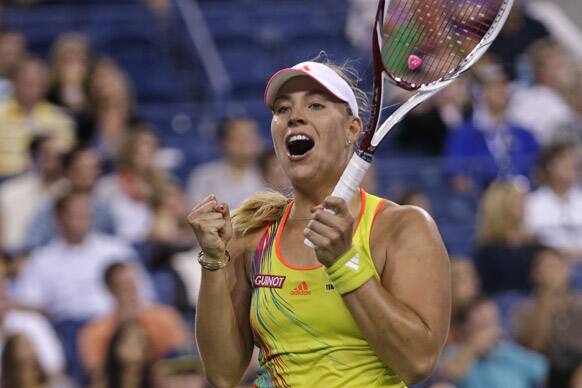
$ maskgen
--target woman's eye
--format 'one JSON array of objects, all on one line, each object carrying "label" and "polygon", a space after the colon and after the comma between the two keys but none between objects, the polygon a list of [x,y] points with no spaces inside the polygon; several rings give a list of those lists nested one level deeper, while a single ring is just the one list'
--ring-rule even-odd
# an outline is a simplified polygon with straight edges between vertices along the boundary
[{"label": "woman's eye", "polygon": [[289,107],[287,106],[281,106],[277,108],[276,109],[276,113],[278,114],[287,113],[289,111]]},{"label": "woman's eye", "polygon": [[319,103],[311,103],[309,106],[310,109],[319,110],[324,108],[324,105],[323,105]]}]

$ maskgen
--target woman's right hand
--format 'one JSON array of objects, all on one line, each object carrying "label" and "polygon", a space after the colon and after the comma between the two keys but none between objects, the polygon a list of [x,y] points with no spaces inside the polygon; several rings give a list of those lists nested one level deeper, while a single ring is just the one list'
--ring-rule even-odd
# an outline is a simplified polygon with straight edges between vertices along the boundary
[{"label": "woman's right hand", "polygon": [[224,258],[227,243],[231,239],[233,232],[228,205],[225,203],[219,203],[214,195],[210,195],[192,208],[188,215],[187,219],[195,234],[199,244],[205,256],[205,259],[219,261]]}]

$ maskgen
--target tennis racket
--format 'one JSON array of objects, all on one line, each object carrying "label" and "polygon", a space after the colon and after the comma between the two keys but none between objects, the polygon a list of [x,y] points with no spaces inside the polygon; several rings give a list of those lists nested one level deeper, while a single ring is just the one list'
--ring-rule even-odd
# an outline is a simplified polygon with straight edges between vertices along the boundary
[{"label": "tennis racket", "polygon": [[[499,33],[509,14],[513,0],[379,0],[372,36],[373,76],[374,84],[372,106],[368,123],[357,144],[355,151],[332,194],[347,201],[352,199],[369,167],[378,146],[392,128],[411,110],[450,84],[466,71],[485,53]],[[379,126],[382,108],[384,86],[385,80],[405,90],[417,91]],[[312,246],[311,242],[304,240],[307,245]]]}]

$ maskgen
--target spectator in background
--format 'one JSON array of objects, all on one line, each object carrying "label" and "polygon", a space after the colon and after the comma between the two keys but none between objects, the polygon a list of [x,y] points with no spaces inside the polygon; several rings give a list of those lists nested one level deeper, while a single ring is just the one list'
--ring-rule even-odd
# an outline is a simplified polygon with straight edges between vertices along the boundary
[{"label": "spectator in background", "polygon": [[12,80],[17,67],[25,58],[27,50],[26,45],[26,41],[22,34],[15,31],[6,30],[8,31],[0,31],[0,103],[6,101],[12,97],[13,93],[13,89]]},{"label": "spectator in background", "polygon": [[154,219],[150,235],[150,240],[155,244],[174,246],[177,250],[190,249],[195,245],[195,240],[185,217],[189,211],[189,207],[184,193],[178,181],[174,179],[168,179],[165,185],[162,186],[160,191],[153,201],[154,215]]},{"label": "spectator in background", "polygon": [[8,388],[72,388],[73,386],[69,380],[63,376],[49,376],[40,363],[34,348],[28,338],[23,335],[13,335],[8,337],[2,351],[2,356],[1,360],[2,368],[1,386]]},{"label": "spectator in background", "polygon": [[48,100],[69,110],[73,115],[77,123],[77,137],[80,143],[86,143],[91,140],[91,134],[86,132],[89,126],[89,108],[88,81],[92,63],[92,56],[88,37],[79,33],[71,32],[60,35],[54,42],[51,49],[50,76],[50,86],[48,96]]},{"label": "spectator in background", "polygon": [[224,120],[218,129],[218,139],[224,156],[219,160],[198,166],[192,171],[188,179],[187,190],[188,199],[192,203],[198,203],[211,192],[228,204],[231,209],[237,208],[245,198],[258,191],[262,190],[263,184],[260,174],[256,166],[257,159],[261,145],[258,124],[254,119],[238,117]]},{"label": "spectator in background", "polygon": [[143,243],[149,236],[154,218],[153,205],[155,199],[159,198],[163,187],[168,182],[165,172],[155,166],[154,161],[158,146],[158,138],[153,132],[147,129],[140,129],[127,134],[121,146],[117,163],[118,169],[115,173],[103,178],[97,186],[97,195],[110,204],[111,213],[115,227],[116,234],[130,242],[136,244]]},{"label": "spectator in background", "polygon": [[119,325],[108,346],[106,364],[101,376],[97,376],[90,388],[149,388],[154,386],[154,376],[153,365],[147,357],[151,345],[148,342],[145,332],[138,322],[132,321],[128,321]]},{"label": "spectator in background", "polygon": [[363,189],[368,193],[375,195],[380,195],[379,188],[378,178],[375,165],[371,165],[366,172],[360,186]]},{"label": "spectator in background", "polygon": [[454,316],[481,296],[481,283],[475,267],[470,258],[462,257],[452,257],[451,262],[452,301],[453,311]]},{"label": "spectator in background", "polygon": [[452,185],[455,190],[461,192],[468,192],[482,189],[499,176],[503,177],[519,175],[529,176],[538,152],[538,145],[534,137],[525,129],[516,126],[507,121],[506,112],[509,99],[509,86],[508,81],[500,66],[492,63],[481,67],[476,76],[480,86],[476,102],[476,108],[471,118],[460,127],[449,134],[446,147],[446,170],[452,177]]},{"label": "spectator in background", "polygon": [[[92,220],[90,196],[83,192],[70,192],[58,199],[55,206],[60,233],[60,237],[54,239],[47,245],[32,252],[29,261],[19,275],[15,285],[14,295],[17,302],[46,312],[54,324],[63,342],[68,363],[68,372],[78,378],[82,375],[78,364],[76,343],[78,331],[87,320],[110,312],[113,307],[112,301],[102,281],[103,272],[110,263],[135,259],[135,252],[122,240],[96,233],[91,230]],[[144,276],[140,287],[150,300],[153,296],[152,289],[148,279]]]},{"label": "spectator in background", "polygon": [[576,145],[568,143],[558,143],[545,148],[540,158],[539,171],[542,184],[537,190],[527,196],[525,207],[525,225],[528,231],[535,236],[545,245],[561,250],[566,256],[582,260],[582,191],[577,185],[577,167],[580,160],[580,156]]},{"label": "spectator in background", "polygon": [[492,300],[485,298],[480,298],[466,307],[462,320],[463,333],[461,341],[445,349],[439,368],[438,374],[455,384],[459,388],[489,388],[496,387],[529,388],[540,386],[545,380],[548,368],[546,359],[541,355],[504,340],[501,336],[502,332],[498,308]]},{"label": "spectator in background", "polygon": [[42,368],[49,377],[57,379],[64,374],[65,366],[65,358],[61,344],[53,328],[48,320],[42,315],[36,312],[20,309],[10,297],[8,280],[2,275],[0,278],[0,348],[5,347],[10,336],[17,335],[25,336],[30,342],[38,358],[39,363]]},{"label": "spectator in background", "polygon": [[130,82],[126,75],[112,58],[103,58],[96,63],[89,77],[89,93],[91,112],[91,118],[80,131],[98,149],[105,164],[105,169],[108,173],[113,167],[114,161],[118,159],[119,148],[122,144],[131,126],[139,122],[136,110],[136,104]]},{"label": "spectator in background", "polygon": [[29,236],[26,233],[38,208],[46,201],[50,201],[56,195],[59,190],[62,167],[62,153],[59,149],[56,140],[47,136],[37,136],[30,144],[30,153],[32,162],[28,172],[22,175],[8,180],[0,186],[0,216],[3,227],[3,241],[8,252],[17,253]]},{"label": "spectator in background", "polygon": [[469,81],[467,77],[462,77],[438,94],[413,110],[403,118],[398,131],[396,139],[401,148],[412,153],[429,156],[439,156],[443,154],[446,139],[449,131],[460,126],[464,121],[470,118],[473,109],[471,97],[469,90]]},{"label": "spectator in background", "polygon": [[[188,298],[188,292],[182,276],[175,266],[177,254],[188,252],[192,258],[196,253],[190,252],[197,244],[192,235],[191,229],[185,220],[189,207],[184,194],[180,185],[176,180],[168,180],[161,190],[160,195],[154,199],[154,217],[149,239],[149,267],[160,301],[175,307],[186,316],[193,314],[193,305]],[[187,264],[191,268],[191,260]]]},{"label": "spectator in background", "polygon": [[548,37],[549,33],[545,26],[539,21],[529,16],[523,0],[515,0],[510,13],[499,35],[494,41],[489,50],[489,53],[494,54],[497,59],[500,60],[504,70],[511,80],[513,80],[520,76],[518,69],[519,61],[522,60],[521,56],[525,53],[531,44],[537,40]]},{"label": "spectator in background", "polygon": [[474,255],[476,267],[482,282],[483,291],[487,293],[495,293],[512,290],[523,291],[529,291],[531,288],[529,275],[534,255],[540,246],[524,227],[524,200],[527,193],[527,185],[521,180],[512,180],[514,181],[496,182],[492,183],[481,198],[478,215],[477,245]]},{"label": "spectator in background", "polygon": [[463,257],[453,257],[451,260],[451,280],[452,302],[451,326],[447,340],[447,346],[459,341],[462,337],[462,328],[459,324],[461,320],[461,316],[467,307],[481,296],[481,284],[474,265],[471,259]]},{"label": "spectator in background", "polygon": [[283,171],[279,161],[273,149],[269,148],[264,151],[263,152],[258,159],[258,165],[264,182],[264,186],[268,189],[278,191],[286,195],[290,195],[291,188],[290,183]]},{"label": "spectator in background", "polygon": [[[115,230],[109,203],[96,194],[95,189],[101,171],[99,158],[96,150],[83,146],[78,146],[63,157],[63,177],[59,183],[61,192],[71,190],[87,193],[90,197],[93,217],[93,230],[107,234],[114,234]],[[27,230],[26,237],[20,251],[27,252],[46,244],[58,235],[58,231],[55,210],[55,198],[51,197],[44,201],[34,214]]]},{"label": "spectator in background", "polygon": [[14,74],[13,82],[14,90],[14,97],[0,106],[0,164],[0,177],[5,177],[25,172],[29,164],[29,157],[28,150],[30,143],[35,135],[45,134],[53,137],[60,150],[64,152],[72,148],[75,143],[75,128],[73,120],[59,107],[50,103],[46,99],[48,80],[48,70],[45,64],[37,58],[29,58],[21,62]]},{"label": "spectator in background", "polygon": [[550,372],[547,388],[555,388],[568,387],[576,369],[582,367],[582,295],[571,288],[571,271],[567,260],[557,251],[550,248],[540,250],[537,254],[531,272],[534,289],[533,298],[520,303],[514,310],[513,322],[516,339],[522,344],[536,351],[546,354],[550,361]]},{"label": "spectator in background", "polygon": [[565,129],[569,127],[579,127],[578,118],[574,111],[564,97],[567,93],[566,88],[573,82],[572,78],[574,71],[573,63],[567,52],[555,42],[549,39],[542,39],[531,45],[527,52],[528,57],[533,73],[535,84],[529,87],[517,90],[512,96],[508,109],[508,118],[517,124],[529,130],[536,138],[540,144],[545,146],[555,141],[560,140]]},{"label": "spectator in background", "polygon": [[135,321],[141,328],[149,345],[147,356],[150,362],[154,363],[163,357],[188,349],[189,338],[179,314],[172,307],[156,304],[147,305],[139,295],[137,274],[133,266],[127,263],[117,262],[108,266],[104,275],[104,281],[116,304],[115,311],[111,314],[87,323],[80,333],[79,340],[79,350],[82,363],[85,369],[91,374],[102,369],[106,363],[108,345],[113,337],[118,327],[127,321]]},{"label": "spectator in background", "polygon": [[368,53],[371,48],[371,32],[373,28],[377,6],[377,2],[366,0],[348,0],[349,8],[346,20],[345,33],[347,39],[353,47],[357,48],[364,52]]}]

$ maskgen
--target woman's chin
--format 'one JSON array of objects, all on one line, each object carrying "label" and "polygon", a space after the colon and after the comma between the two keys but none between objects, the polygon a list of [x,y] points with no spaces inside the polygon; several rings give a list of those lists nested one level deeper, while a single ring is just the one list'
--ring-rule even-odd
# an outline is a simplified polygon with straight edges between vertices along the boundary
[{"label": "woman's chin", "polygon": [[307,183],[313,184],[318,182],[318,170],[316,166],[302,165],[293,165],[288,172],[288,177],[290,181],[293,186],[301,186]]}]

